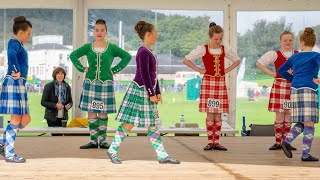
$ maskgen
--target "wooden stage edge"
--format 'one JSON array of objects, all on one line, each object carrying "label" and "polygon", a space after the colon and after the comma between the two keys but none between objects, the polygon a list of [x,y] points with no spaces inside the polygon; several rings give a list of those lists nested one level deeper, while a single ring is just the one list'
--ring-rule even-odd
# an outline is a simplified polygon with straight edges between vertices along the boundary
[{"label": "wooden stage edge", "polygon": [[[0,179],[81,179],[183,179],[241,179],[245,180],[258,179],[319,179],[320,175],[320,162],[301,162],[302,142],[301,136],[291,144],[299,149],[293,152],[293,158],[289,159],[283,154],[282,150],[273,151],[267,150],[274,142],[274,137],[221,137],[219,142],[229,149],[225,152],[219,151],[202,151],[207,141],[206,137],[187,136],[163,137],[164,144],[169,154],[182,162],[180,165],[160,164],[157,162],[156,155],[149,141],[148,137],[144,136],[127,137],[119,149],[119,157],[124,163],[120,165],[112,164],[106,156],[106,149],[79,149],[79,146],[89,142],[89,136],[47,136],[45,137],[18,137],[16,143],[16,153],[26,158],[27,162],[22,164],[6,163],[2,157],[0,159]],[[311,154],[319,158],[320,146],[320,138],[315,137]],[[112,137],[107,137],[108,142],[112,141]]]}]

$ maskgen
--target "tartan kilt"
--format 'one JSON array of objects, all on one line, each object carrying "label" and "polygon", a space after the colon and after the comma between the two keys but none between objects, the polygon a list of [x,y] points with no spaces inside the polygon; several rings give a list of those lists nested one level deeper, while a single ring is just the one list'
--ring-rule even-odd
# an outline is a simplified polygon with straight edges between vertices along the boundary
[{"label": "tartan kilt", "polygon": [[3,82],[1,91],[0,96],[0,114],[11,114],[20,115],[29,114],[29,107],[27,94],[27,90],[25,86],[26,83],[26,79],[22,78],[17,79],[19,80],[15,80],[10,76],[6,76],[6,77]]},{"label": "tartan kilt", "polygon": [[318,92],[319,91],[308,88],[298,88],[300,89],[291,88],[291,120],[293,123],[304,122],[312,122],[317,123],[319,122],[318,113],[319,113],[318,106]]},{"label": "tartan kilt", "polygon": [[277,112],[286,113],[290,113],[290,94],[291,82],[288,81],[284,79],[277,78],[276,80],[275,78],[270,94],[268,109],[271,112]]},{"label": "tartan kilt", "polygon": [[79,108],[83,111],[91,112],[96,113],[101,113],[105,114],[114,113],[116,112],[116,106],[114,90],[113,82],[111,81],[107,81],[104,83],[98,80],[96,80],[92,82],[90,80],[86,79],[85,78],[79,104]]},{"label": "tartan kilt", "polygon": [[156,103],[151,102],[148,94],[144,86],[143,87],[139,87],[135,82],[132,82],[128,88],[117,115],[116,120],[123,123],[135,125],[139,127],[160,126],[160,119],[158,114],[157,105]]},{"label": "tartan kilt", "polygon": [[227,88],[226,89],[225,77],[213,77],[205,75],[202,80],[201,84],[200,93],[200,97],[199,112],[220,113],[227,113],[229,112]]}]

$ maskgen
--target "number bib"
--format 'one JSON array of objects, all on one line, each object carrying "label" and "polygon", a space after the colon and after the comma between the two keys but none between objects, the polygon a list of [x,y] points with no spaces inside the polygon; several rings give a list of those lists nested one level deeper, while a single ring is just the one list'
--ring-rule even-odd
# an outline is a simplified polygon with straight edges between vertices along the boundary
[{"label": "number bib", "polygon": [[99,110],[103,110],[104,108],[104,103],[101,101],[92,101],[91,106],[92,109]]},{"label": "number bib", "polygon": [[284,100],[283,104],[283,108],[286,109],[291,109],[291,102],[287,100]]},{"label": "number bib", "polygon": [[208,101],[207,106],[210,108],[220,108],[220,100],[218,99],[208,98]]}]

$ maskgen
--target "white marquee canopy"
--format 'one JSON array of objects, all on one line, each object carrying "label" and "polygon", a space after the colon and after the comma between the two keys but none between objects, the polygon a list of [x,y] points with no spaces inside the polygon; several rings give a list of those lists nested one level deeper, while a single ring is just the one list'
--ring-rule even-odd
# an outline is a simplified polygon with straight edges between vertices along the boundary
[{"label": "white marquee canopy", "polygon": [[[246,0],[174,0],[121,0],[56,0],[52,1],[44,0],[1,0],[0,9],[32,8],[61,9],[73,9],[73,47],[78,48],[87,41],[88,21],[88,9],[136,9],[183,10],[216,11],[223,11],[223,25],[225,33],[224,41],[231,45],[236,51],[237,18],[237,11],[320,11],[320,8],[318,0]],[[227,76],[227,81],[229,89],[230,109],[229,122],[234,128],[235,122],[236,102],[236,70]],[[73,79],[74,83],[72,83],[74,101],[77,105],[80,98],[74,98],[80,96],[81,91],[81,83],[83,80],[83,74],[78,73],[74,68],[73,71]],[[73,117],[80,117],[85,115],[81,111],[76,108],[73,112]]]}]

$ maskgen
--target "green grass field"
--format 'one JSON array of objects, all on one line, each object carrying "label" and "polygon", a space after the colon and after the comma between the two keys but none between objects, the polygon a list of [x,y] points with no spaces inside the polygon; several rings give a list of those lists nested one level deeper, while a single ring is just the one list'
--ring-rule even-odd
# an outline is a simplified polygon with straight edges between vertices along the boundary
[{"label": "green grass field", "polygon": [[[159,110],[159,114],[162,120],[163,125],[166,127],[173,125],[179,121],[181,114],[185,116],[186,123],[198,123],[200,127],[205,127],[205,122],[204,124],[206,113],[198,113],[198,101],[190,101],[186,99],[186,93],[163,93],[163,103],[158,106]],[[268,103],[268,99],[264,99],[253,101],[248,101],[247,98],[238,98],[236,106],[236,129],[240,131],[242,124],[242,116],[245,116],[247,125],[252,124],[273,124],[275,113],[268,112],[267,107]],[[30,109],[32,121],[31,122],[30,127],[47,127],[46,122],[42,122],[44,114],[44,108],[40,104],[41,94],[33,94],[29,93],[29,99]],[[113,127],[117,127],[119,124],[114,118],[116,114],[110,114],[109,117],[109,126]],[[117,106],[119,106],[125,93],[116,93]],[[5,121],[9,119],[9,115],[4,115]],[[320,135],[318,131],[315,132],[316,136]],[[70,115],[71,118],[71,112]]]}]

